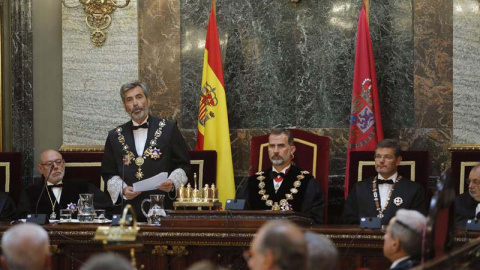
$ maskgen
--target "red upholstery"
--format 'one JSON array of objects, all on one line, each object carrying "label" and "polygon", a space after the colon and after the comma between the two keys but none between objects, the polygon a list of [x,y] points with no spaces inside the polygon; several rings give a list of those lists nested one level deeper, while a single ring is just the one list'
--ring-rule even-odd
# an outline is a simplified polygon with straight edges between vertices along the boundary
[{"label": "red upholstery", "polygon": [[[296,149],[295,156],[293,160],[294,164],[304,170],[310,171],[320,185],[324,194],[326,203],[325,210],[325,222],[327,221],[328,215],[328,196],[330,145],[330,138],[325,136],[320,136],[306,131],[294,129],[290,129],[293,136]],[[250,160],[250,169],[249,174],[251,177],[256,171],[265,170],[272,167],[268,153],[268,134],[266,135],[252,137],[251,143]]]},{"label": "red upholstery", "polygon": [[[452,178],[456,194],[461,194],[467,190],[468,188],[465,183],[465,182],[469,175],[471,169],[478,164],[480,164],[480,150],[471,149],[469,150],[452,150],[452,156],[451,164]],[[476,148],[480,149],[480,147]]]},{"label": "red upholstery", "polygon": [[17,205],[19,200],[22,188],[22,154],[19,152],[0,152],[0,190],[9,193],[9,195],[14,201]]},{"label": "red upholstery", "polygon": [[[428,151],[402,151],[402,161],[398,168],[399,174],[417,182],[424,188],[427,202],[431,196],[430,196],[428,191],[429,177],[429,155]],[[350,167],[348,171],[350,179],[349,190],[352,190],[355,183],[359,180],[369,178],[377,175],[374,164],[374,151],[352,151],[350,154]]]}]

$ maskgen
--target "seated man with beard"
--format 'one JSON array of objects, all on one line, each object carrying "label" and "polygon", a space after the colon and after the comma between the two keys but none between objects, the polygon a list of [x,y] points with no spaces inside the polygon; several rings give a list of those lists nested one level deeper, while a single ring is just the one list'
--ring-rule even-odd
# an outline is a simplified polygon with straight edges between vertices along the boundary
[{"label": "seated man with beard", "polygon": [[268,151],[272,167],[266,171],[261,171],[256,173],[249,178],[246,194],[246,202],[245,209],[254,210],[291,210],[304,213],[311,218],[317,223],[322,223],[325,203],[323,194],[318,183],[309,172],[303,170],[297,167],[292,164],[293,155],[296,149],[294,143],[294,138],[288,129],[273,130],[269,136]]}]

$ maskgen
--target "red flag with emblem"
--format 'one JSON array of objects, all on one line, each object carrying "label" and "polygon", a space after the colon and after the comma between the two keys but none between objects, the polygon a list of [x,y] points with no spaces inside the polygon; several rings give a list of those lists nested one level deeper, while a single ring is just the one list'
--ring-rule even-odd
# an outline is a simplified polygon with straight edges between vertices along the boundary
[{"label": "red flag with emblem", "polygon": [[348,172],[350,164],[350,152],[355,151],[373,151],[379,141],[383,140],[383,130],[381,118],[376,76],[372,45],[366,13],[365,6],[362,5],[358,22],[354,74],[350,124],[349,127],[349,137],[347,153],[347,165],[346,170],[344,194],[346,199],[348,197],[350,180]]}]

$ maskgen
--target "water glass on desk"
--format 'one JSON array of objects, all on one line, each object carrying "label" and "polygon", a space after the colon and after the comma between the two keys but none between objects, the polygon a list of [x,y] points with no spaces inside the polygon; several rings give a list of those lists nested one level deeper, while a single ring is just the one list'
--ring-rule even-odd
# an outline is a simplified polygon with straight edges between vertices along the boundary
[{"label": "water glass on desk", "polygon": [[61,209],[60,212],[60,220],[63,221],[70,221],[71,219],[72,213],[70,209]]}]

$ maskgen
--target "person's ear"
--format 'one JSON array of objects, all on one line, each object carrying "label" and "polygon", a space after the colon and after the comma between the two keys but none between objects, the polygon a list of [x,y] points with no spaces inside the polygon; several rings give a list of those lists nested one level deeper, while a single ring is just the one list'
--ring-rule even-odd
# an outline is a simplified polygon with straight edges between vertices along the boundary
[{"label": "person's ear", "polygon": [[398,237],[393,237],[392,240],[392,246],[394,251],[396,252],[400,251],[401,247],[400,240]]},{"label": "person's ear", "polygon": [[272,254],[271,250],[266,250],[263,255],[264,257],[263,265],[264,263],[264,269],[272,269],[274,267],[274,263],[275,261],[273,253]]},{"label": "person's ear", "polygon": [[292,145],[291,148],[291,154],[293,155],[295,153],[296,149],[295,145]]}]

